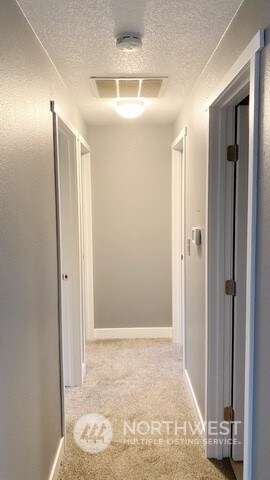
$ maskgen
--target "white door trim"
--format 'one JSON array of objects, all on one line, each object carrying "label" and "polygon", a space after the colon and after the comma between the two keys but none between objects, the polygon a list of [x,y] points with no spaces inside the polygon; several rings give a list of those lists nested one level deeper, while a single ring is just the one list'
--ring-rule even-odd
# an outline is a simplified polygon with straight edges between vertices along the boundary
[{"label": "white door trim", "polygon": [[79,134],[79,144],[81,144],[81,153],[82,159],[81,163],[82,173],[82,197],[84,204],[83,214],[84,218],[84,252],[85,276],[84,280],[85,290],[85,299],[86,315],[85,313],[86,322],[85,326],[86,340],[94,340],[94,298],[93,275],[93,244],[92,221],[92,203],[91,180],[91,165],[90,148],[87,144],[82,142],[82,138]]},{"label": "white door trim", "polygon": [[254,55],[261,50],[264,46],[264,29],[260,29],[250,42],[224,77],[220,83],[217,89],[212,96],[208,99],[207,104],[207,108],[215,106],[227,92],[235,82],[238,77],[242,73],[243,69],[247,67]]},{"label": "white door trim", "polygon": [[85,347],[85,322],[86,314],[85,309],[86,305],[84,297],[85,281],[85,273],[83,257],[85,237],[85,218],[83,214],[83,194],[82,171],[83,165],[81,151],[82,153],[83,147],[79,140],[79,134],[76,140],[77,148],[76,156],[77,164],[77,168],[76,172],[77,176],[78,191],[77,192],[78,214],[79,240],[79,272],[80,294],[80,315],[81,319],[80,328],[80,333],[81,345],[74,344],[74,355],[80,355],[81,359],[80,363],[82,366],[80,384],[82,384],[86,372]]},{"label": "white door trim", "polygon": [[51,112],[58,116],[61,120],[66,126],[74,135],[77,139],[78,138],[79,134],[78,130],[73,125],[68,118],[62,111],[56,103],[57,102],[51,101],[50,104],[51,108]]},{"label": "white door trim", "polygon": [[[253,389],[254,359],[254,321],[255,287],[256,235],[257,164],[258,158],[259,64],[259,53],[264,45],[264,32],[260,30],[240,56],[223,80],[208,105],[209,124],[208,169],[207,229],[206,256],[206,385],[206,420],[223,421],[224,357],[223,345],[224,321],[224,263],[224,205],[222,205],[222,198],[224,191],[224,176],[222,171],[224,166],[224,148],[226,140],[222,135],[224,118],[223,109],[232,105],[245,92],[250,98],[249,157],[248,196],[247,254],[246,337],[245,396],[244,474],[244,480],[252,480],[252,459]],[[212,458],[221,458],[226,455],[226,450],[219,445],[209,445],[207,447],[207,457]]]},{"label": "white door trim", "polygon": [[185,180],[186,158],[186,140],[187,130],[185,127],[176,138],[171,146],[172,152],[172,312],[173,342],[183,345],[184,350],[185,326]]},{"label": "white door trim", "polygon": [[58,133],[58,125],[59,117],[54,111],[54,102],[51,102],[51,110],[53,113],[53,126],[54,148],[54,159],[55,181],[55,191],[56,213],[56,224],[57,254],[58,292],[58,320],[59,342],[59,355],[60,377],[60,385],[61,407],[61,432],[64,439],[66,435],[65,408],[65,401],[64,366],[64,355],[63,351],[64,347],[63,336],[62,311],[61,278],[61,251],[60,228],[60,200],[58,192],[59,178],[59,169],[58,154],[59,150]]},{"label": "white door trim", "polygon": [[[67,127],[76,139],[77,147],[76,151],[77,155],[77,166],[81,164],[80,159],[81,151],[90,156],[90,148],[88,144],[67,117],[63,113],[57,104],[51,100],[50,105],[51,111],[53,114],[54,142],[55,179],[56,199],[57,240],[58,260],[58,311],[59,333],[60,378],[61,400],[61,413],[62,417],[61,421],[62,425],[62,434],[65,438],[65,409],[64,394],[65,390],[64,379],[63,352],[63,341],[62,310],[61,304],[62,300],[61,295],[61,234],[59,226],[60,226],[60,201],[58,184],[59,186],[59,164],[58,160],[59,154],[58,134],[59,126],[59,120]],[[91,232],[91,243],[89,247],[90,251],[89,254],[92,263],[92,217],[90,223],[88,220],[88,233]],[[74,345],[73,355],[77,358],[79,345]],[[92,268],[89,268],[89,273],[91,276],[91,283],[93,286],[93,272]],[[82,379],[78,379],[75,381],[81,383]],[[91,202],[91,190],[89,197]],[[82,146],[81,150],[79,147],[80,143]]]}]

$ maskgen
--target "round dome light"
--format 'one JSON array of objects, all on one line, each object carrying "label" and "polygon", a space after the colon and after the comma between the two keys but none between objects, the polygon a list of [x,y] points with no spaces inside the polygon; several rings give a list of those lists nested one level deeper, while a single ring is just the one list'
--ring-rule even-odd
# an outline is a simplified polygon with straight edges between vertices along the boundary
[{"label": "round dome light", "polygon": [[117,100],[115,107],[116,112],[121,116],[126,118],[131,119],[139,117],[144,111],[145,107],[144,102],[141,100]]}]

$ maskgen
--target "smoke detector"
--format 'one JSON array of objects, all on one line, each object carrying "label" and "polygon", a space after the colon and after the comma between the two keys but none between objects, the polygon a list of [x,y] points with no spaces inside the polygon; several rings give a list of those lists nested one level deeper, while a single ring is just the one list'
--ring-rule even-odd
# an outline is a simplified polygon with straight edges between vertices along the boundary
[{"label": "smoke detector", "polygon": [[127,33],[122,33],[116,36],[116,44],[117,48],[125,52],[131,52],[140,49],[142,46],[142,38],[141,34],[137,33],[131,33],[125,32]]}]

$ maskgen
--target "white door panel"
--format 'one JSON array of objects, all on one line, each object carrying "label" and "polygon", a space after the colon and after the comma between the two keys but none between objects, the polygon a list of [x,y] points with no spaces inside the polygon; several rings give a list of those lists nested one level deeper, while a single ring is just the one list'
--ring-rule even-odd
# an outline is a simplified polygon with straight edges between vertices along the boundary
[{"label": "white door panel", "polygon": [[81,281],[80,258],[80,215],[78,169],[77,158],[77,138],[59,119],[58,140],[59,150],[58,154],[59,170],[59,192],[60,226],[61,280],[61,298],[63,341],[64,371],[64,382],[66,386],[74,386],[81,385],[83,376],[82,365],[82,323],[81,300]]}]

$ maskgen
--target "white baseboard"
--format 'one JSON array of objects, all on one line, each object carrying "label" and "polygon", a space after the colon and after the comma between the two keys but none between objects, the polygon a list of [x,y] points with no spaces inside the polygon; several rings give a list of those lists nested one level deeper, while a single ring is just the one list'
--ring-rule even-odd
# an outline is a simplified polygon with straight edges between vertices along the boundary
[{"label": "white baseboard", "polygon": [[82,382],[83,384],[83,380],[85,376],[86,372],[86,363],[84,362],[82,366]]},{"label": "white baseboard", "polygon": [[59,473],[61,465],[61,462],[63,458],[64,453],[65,445],[64,437],[62,437],[59,443],[59,444],[54,461],[49,478],[49,480],[57,480],[58,478]]},{"label": "white baseboard", "polygon": [[[205,422],[200,409],[191,381],[188,374],[187,370],[184,370],[184,379],[187,390],[191,401],[194,412],[198,422],[200,422],[203,426]],[[202,433],[202,438],[205,439],[207,435],[203,434]],[[205,450],[206,450],[205,444],[204,446]]]},{"label": "white baseboard", "polygon": [[95,329],[94,339],[115,339],[150,338],[172,338],[172,327],[143,327],[141,328],[109,328]]}]

